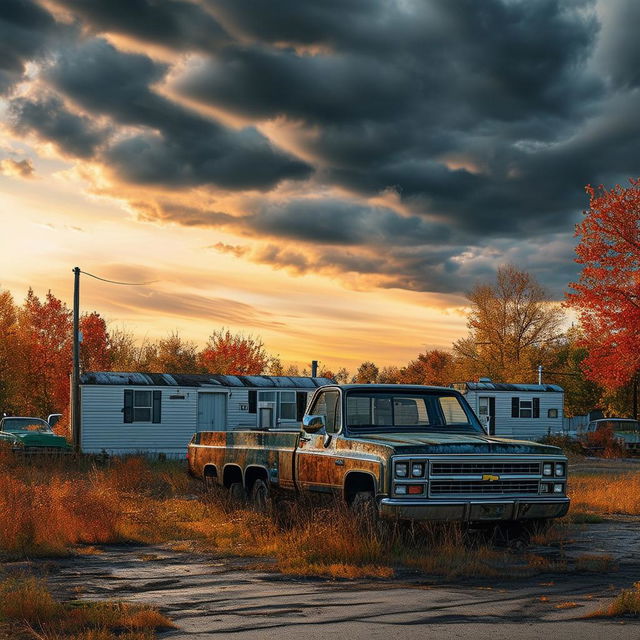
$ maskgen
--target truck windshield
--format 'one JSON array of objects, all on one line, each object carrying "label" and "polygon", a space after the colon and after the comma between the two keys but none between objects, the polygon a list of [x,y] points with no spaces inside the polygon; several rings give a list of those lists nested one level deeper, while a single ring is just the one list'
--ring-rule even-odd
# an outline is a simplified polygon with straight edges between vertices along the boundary
[{"label": "truck windshield", "polygon": [[404,392],[392,393],[368,392],[364,390],[351,392],[347,395],[346,406],[346,426],[355,430],[436,432],[440,431],[475,432],[483,433],[482,428],[474,414],[457,395],[441,392]]},{"label": "truck windshield", "polygon": [[610,421],[604,420],[597,423],[597,428],[593,430],[602,431],[611,430],[617,432],[640,432],[640,422],[632,420],[612,420]]},{"label": "truck windshield", "polygon": [[41,419],[36,418],[18,417],[9,417],[2,420],[2,429],[6,432],[14,433],[27,431],[46,432],[51,432],[51,429],[48,423]]}]

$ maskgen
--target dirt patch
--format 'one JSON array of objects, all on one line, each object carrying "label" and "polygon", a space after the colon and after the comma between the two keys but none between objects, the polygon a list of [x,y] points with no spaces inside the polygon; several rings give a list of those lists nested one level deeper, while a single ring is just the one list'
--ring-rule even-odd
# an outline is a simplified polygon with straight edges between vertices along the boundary
[{"label": "dirt patch", "polygon": [[540,627],[552,623],[555,635],[565,638],[600,638],[606,632],[617,638],[638,638],[640,625],[630,618],[622,626],[615,621],[584,617],[607,608],[622,589],[630,588],[640,575],[640,521],[632,520],[569,527],[566,539],[555,546],[530,549],[552,560],[559,555],[582,569],[511,580],[462,578],[455,583],[407,569],[398,572],[393,580],[333,580],[295,577],[249,569],[263,560],[252,558],[215,558],[210,555],[176,551],[166,546],[105,546],[100,553],[56,560],[8,564],[5,569],[29,569],[46,575],[50,587],[58,597],[104,600],[114,599],[157,607],[172,619],[180,629],[165,633],[167,638],[219,637],[272,638],[275,631],[280,638],[320,638],[333,631],[356,638],[400,638],[426,631],[464,638],[490,634],[492,638],[540,638]]}]

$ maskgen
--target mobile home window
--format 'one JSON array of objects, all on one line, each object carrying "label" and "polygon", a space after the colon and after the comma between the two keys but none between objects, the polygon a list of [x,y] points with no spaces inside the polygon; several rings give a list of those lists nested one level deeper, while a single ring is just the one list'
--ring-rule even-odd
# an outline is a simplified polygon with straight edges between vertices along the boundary
[{"label": "mobile home window", "polygon": [[527,399],[523,399],[516,397],[512,397],[512,418],[540,418],[540,398]]},{"label": "mobile home window", "polygon": [[125,423],[144,422],[160,423],[161,419],[161,391],[157,390],[152,391],[148,390],[138,390],[124,389],[124,406],[123,410]]},{"label": "mobile home window", "polygon": [[296,393],[293,391],[282,391],[279,395],[279,417],[283,420],[296,420],[297,408]]}]

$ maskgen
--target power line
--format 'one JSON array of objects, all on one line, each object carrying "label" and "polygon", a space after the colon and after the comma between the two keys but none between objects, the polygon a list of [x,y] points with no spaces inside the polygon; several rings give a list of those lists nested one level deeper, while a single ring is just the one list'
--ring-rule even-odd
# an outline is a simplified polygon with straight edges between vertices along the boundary
[{"label": "power line", "polygon": [[142,282],[136,283],[115,281],[103,278],[87,272],[81,271],[79,272],[83,274],[104,282],[118,285],[133,286],[144,286],[156,283],[158,280],[154,281]]}]

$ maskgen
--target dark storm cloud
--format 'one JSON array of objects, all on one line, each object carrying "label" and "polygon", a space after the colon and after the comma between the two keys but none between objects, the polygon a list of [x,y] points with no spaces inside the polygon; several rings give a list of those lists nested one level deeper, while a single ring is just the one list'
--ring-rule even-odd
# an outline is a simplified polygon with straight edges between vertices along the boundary
[{"label": "dark storm cloud", "polygon": [[177,104],[153,91],[151,86],[163,77],[168,68],[145,55],[123,53],[102,39],[93,39],[61,54],[56,64],[47,75],[53,86],[87,111],[110,117],[118,124],[145,128],[140,133],[125,135],[104,151],[104,159],[123,180],[136,183],[184,186],[211,184],[231,189],[269,189],[285,178],[298,179],[308,176],[311,169],[306,164],[275,148],[269,140],[252,127],[234,131]]},{"label": "dark storm cloud", "polygon": [[[175,85],[191,97],[254,118],[286,117],[320,128],[319,133],[298,139],[302,147],[323,164],[323,179],[369,196],[393,187],[416,212],[434,214],[460,230],[516,236],[545,228],[540,222],[541,214],[555,228],[566,226],[573,217],[584,185],[596,172],[592,165],[569,181],[564,174],[533,170],[554,161],[554,145],[573,134],[603,93],[603,85],[586,67],[598,34],[598,24],[588,9],[590,3],[544,0],[540,2],[464,1],[398,2],[342,2],[336,7],[282,0],[274,6],[247,0],[211,0],[209,4],[231,28],[239,30],[253,43],[227,47],[222,53],[196,66]],[[296,49],[271,46],[281,42],[328,48],[310,55]],[[447,156],[463,155],[476,169],[449,167]],[[535,184],[538,176],[546,185]]]},{"label": "dark storm cloud", "polygon": [[11,101],[10,110],[13,128],[17,133],[33,133],[53,143],[63,152],[83,158],[90,158],[95,152],[97,147],[103,143],[109,137],[109,129],[96,126],[90,118],[70,112],[59,98],[54,95],[33,100],[25,98],[17,98]]},{"label": "dark storm cloud", "polygon": [[180,50],[215,50],[222,44],[229,41],[229,37],[213,16],[202,7],[191,1],[164,0],[160,2],[152,0],[53,0],[56,4],[69,10],[76,16],[81,17],[94,32],[108,32],[129,35],[145,41]]},{"label": "dark storm cloud", "polygon": [[446,226],[432,224],[416,216],[403,217],[387,207],[365,205],[343,200],[329,198],[319,199],[297,199],[285,202],[268,202],[260,205],[257,212],[244,218],[245,223],[254,233],[281,237],[319,244],[340,245],[384,245],[390,243],[408,245],[436,245],[445,242],[450,236],[450,231]]},{"label": "dark storm cloud", "polygon": [[343,246],[383,246],[391,243],[405,246],[429,245],[440,246],[451,238],[451,231],[444,225],[432,224],[418,216],[401,216],[392,209],[382,206],[371,206],[333,198],[297,198],[292,200],[261,201],[245,204],[246,215],[235,216],[222,212],[196,208],[166,201],[152,202],[141,201],[130,203],[138,212],[141,219],[153,221],[172,222],[187,226],[219,227],[251,236],[282,238],[322,245]]},{"label": "dark storm cloud", "polygon": [[34,2],[27,0],[1,0],[0,5],[0,94],[9,89],[20,79],[24,71],[25,63],[44,51],[48,38],[56,31],[57,25],[50,13]]},{"label": "dark storm cloud", "polygon": [[[77,22],[62,27],[46,9],[27,0],[5,0],[0,6],[0,54],[0,88],[17,84],[29,59],[44,62],[39,81],[49,87],[14,98],[12,110],[18,130],[34,132],[71,154],[105,163],[123,182],[174,189],[162,202],[140,194],[132,204],[142,219],[219,229],[266,241],[264,247],[220,245],[220,249],[279,268],[367,276],[382,286],[445,292],[466,290],[474,277],[488,277],[500,262],[512,262],[531,270],[556,291],[576,275],[571,247],[573,224],[586,204],[583,185],[619,182],[636,174],[640,139],[639,47],[635,31],[637,3],[626,0],[328,0],[321,2],[237,0],[50,0],[73,15]],[[242,198],[233,215],[218,209],[208,188],[269,191],[288,180],[277,193]],[[112,33],[176,50],[175,57],[125,53],[106,39]],[[241,129],[228,128],[210,114],[210,107],[255,124]],[[265,123],[305,160],[278,147],[256,128]],[[372,205],[382,193],[401,207]],[[200,103],[202,113],[176,100],[176,96]]]}]

